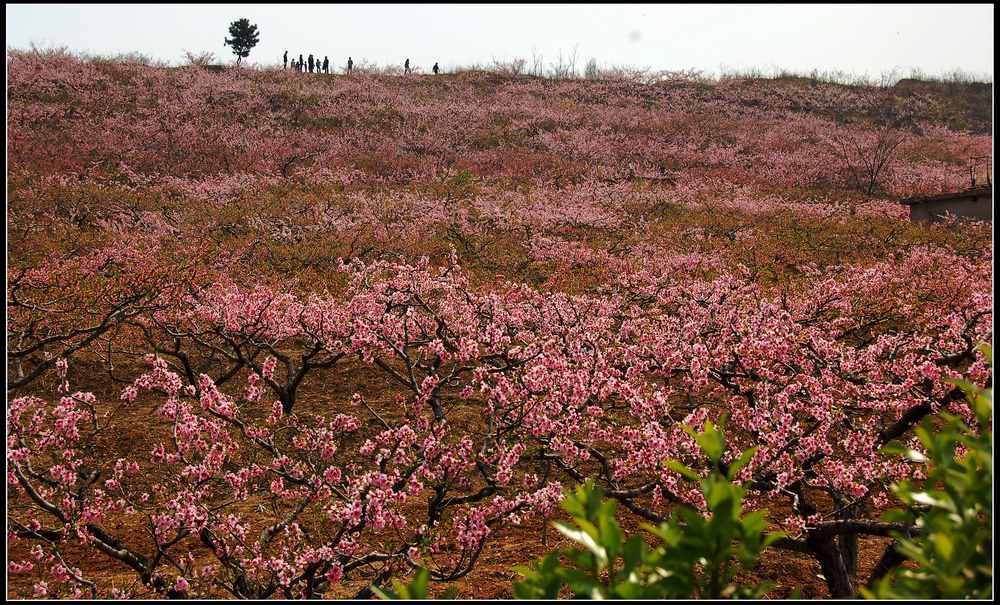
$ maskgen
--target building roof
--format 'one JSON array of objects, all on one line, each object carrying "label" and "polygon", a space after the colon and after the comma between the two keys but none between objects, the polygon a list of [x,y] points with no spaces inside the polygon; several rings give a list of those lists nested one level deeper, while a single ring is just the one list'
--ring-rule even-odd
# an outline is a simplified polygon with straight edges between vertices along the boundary
[{"label": "building roof", "polygon": [[982,196],[992,196],[992,184],[974,187],[956,192],[951,192],[928,196],[922,196],[907,198],[901,201],[906,205],[912,205],[931,202]]}]

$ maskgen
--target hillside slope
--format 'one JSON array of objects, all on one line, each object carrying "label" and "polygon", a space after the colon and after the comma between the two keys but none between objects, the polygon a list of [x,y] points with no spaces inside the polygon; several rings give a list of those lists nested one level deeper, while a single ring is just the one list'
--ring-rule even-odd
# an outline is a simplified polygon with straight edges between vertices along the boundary
[{"label": "hillside slope", "polygon": [[888,168],[881,185],[889,196],[908,195],[949,188],[962,181],[962,168],[968,157],[990,154],[989,100],[967,85],[965,92],[910,84],[883,90],[812,82],[802,79],[725,81],[717,84],[683,81],[646,85],[623,82],[554,81],[477,73],[436,77],[327,76],[277,71],[230,70],[217,74],[197,68],[159,68],[17,53],[8,55],[9,143],[11,169],[60,174],[88,174],[102,166],[162,177],[191,178],[248,173],[271,176],[328,173],[330,178],[379,182],[424,181],[467,168],[476,177],[626,179],[631,176],[669,176],[684,185],[715,180],[756,188],[803,188],[844,183],[844,163],[830,151],[831,140],[858,139],[883,125],[906,137],[897,162]]},{"label": "hillside slope", "polygon": [[[895,499],[889,486],[922,470],[883,455],[882,445],[897,438],[916,448],[913,426],[943,409],[969,414],[950,378],[991,383],[993,370],[975,344],[992,338],[992,232],[990,223],[911,223],[898,198],[965,186],[967,158],[991,154],[992,141],[981,94],[929,87],[855,88],[796,79],[698,82],[557,81],[473,73],[451,76],[327,76],[271,71],[168,68],[8,51],[8,502],[9,596],[271,597],[370,596],[369,586],[428,566],[436,595],[452,582],[462,597],[510,597],[511,568],[562,544],[550,527],[562,490],[590,477],[622,504],[623,526],[631,532],[680,505],[704,507],[704,500],[667,461],[707,468],[683,427],[730,417],[725,459],[758,448],[740,477],[750,483],[747,510],[767,510],[769,525],[788,533],[752,574],[777,583],[770,596],[853,597],[883,557],[889,541],[877,516]],[[890,149],[877,173],[865,175],[864,164]]]}]

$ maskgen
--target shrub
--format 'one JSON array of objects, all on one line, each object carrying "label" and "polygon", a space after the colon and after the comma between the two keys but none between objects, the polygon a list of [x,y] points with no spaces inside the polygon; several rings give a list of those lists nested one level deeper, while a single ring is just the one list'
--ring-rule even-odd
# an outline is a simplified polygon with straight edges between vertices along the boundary
[{"label": "shrub", "polygon": [[216,60],[216,56],[214,52],[210,51],[192,52],[185,49],[184,54],[187,65],[203,67],[213,64]]},{"label": "shrub", "polygon": [[712,469],[705,479],[677,461],[672,461],[671,466],[689,480],[699,482],[708,508],[707,517],[692,507],[681,505],[660,526],[645,525],[660,543],[652,549],[636,534],[626,540],[615,516],[616,502],[603,499],[603,491],[591,481],[577,487],[563,502],[563,507],[573,518],[576,528],[556,523],[557,530],[582,546],[549,554],[533,566],[516,568],[526,579],[514,584],[518,598],[555,598],[565,586],[577,596],[595,599],[618,598],[759,598],[765,593],[768,585],[741,585],[734,580],[740,571],[754,566],[763,550],[782,535],[766,532],[765,509],[742,516],[742,506],[745,490],[733,482],[734,477],[752,457],[755,450],[748,450],[729,466],[721,460],[725,450],[723,433],[707,421],[703,432],[688,431],[711,461]]},{"label": "shrub", "polygon": [[[965,381],[955,380],[974,409],[978,426],[975,434],[958,415],[941,414],[945,426],[935,429],[929,422],[915,431],[928,455],[899,446],[894,449],[917,464],[929,464],[930,470],[921,485],[904,480],[895,486],[894,492],[907,505],[906,509],[890,511],[887,520],[912,524],[919,533],[913,536],[896,533],[896,555],[917,563],[917,569],[900,567],[876,581],[871,589],[862,589],[862,595],[872,598],[992,598],[992,388],[982,389]],[[989,347],[984,348],[991,362]]]},{"label": "shrub", "polygon": [[[393,580],[393,590],[384,590],[374,587],[373,590],[377,596],[385,600],[423,600],[428,598],[427,588],[430,575],[427,569],[422,568],[417,570],[413,580],[406,584],[404,584],[398,580]],[[441,598],[446,599],[453,599],[458,591],[453,587],[445,591]]]}]

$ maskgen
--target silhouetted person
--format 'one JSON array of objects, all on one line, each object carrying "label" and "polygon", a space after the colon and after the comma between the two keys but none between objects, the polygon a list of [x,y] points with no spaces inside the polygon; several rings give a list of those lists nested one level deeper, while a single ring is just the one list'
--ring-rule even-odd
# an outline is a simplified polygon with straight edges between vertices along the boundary
[{"label": "silhouetted person", "polygon": [[347,64],[347,71],[349,75],[352,71],[353,67],[353,62],[351,57],[349,56]]},{"label": "silhouetted person", "polygon": [[299,64],[299,70],[303,72],[305,71],[305,65],[304,61],[303,56],[301,53],[299,56],[298,66]]},{"label": "silhouetted person", "polygon": [[308,57],[308,71],[309,73],[313,73],[315,64],[314,58],[312,54],[311,53]]},{"label": "silhouetted person", "polygon": [[439,67],[437,62],[435,62],[435,63],[432,69],[433,69],[433,72],[436,76],[439,72]]},{"label": "silhouetted person", "polygon": [[328,74],[329,72],[329,62],[328,55],[324,57],[323,65],[323,69],[324,73]]},{"label": "silhouetted person", "polygon": [[408,57],[405,61],[404,66],[404,73],[409,75],[410,71],[410,63]]}]

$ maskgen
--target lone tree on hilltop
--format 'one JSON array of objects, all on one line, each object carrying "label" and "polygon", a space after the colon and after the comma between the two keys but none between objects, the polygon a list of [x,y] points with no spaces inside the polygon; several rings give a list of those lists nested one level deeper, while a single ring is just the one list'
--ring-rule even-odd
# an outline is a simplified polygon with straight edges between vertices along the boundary
[{"label": "lone tree on hilltop", "polygon": [[231,46],[234,54],[237,56],[237,65],[240,65],[243,58],[249,56],[251,49],[257,45],[259,41],[259,32],[256,24],[251,24],[247,18],[243,18],[231,23],[229,27],[229,34],[232,38],[225,38],[225,45]]}]

